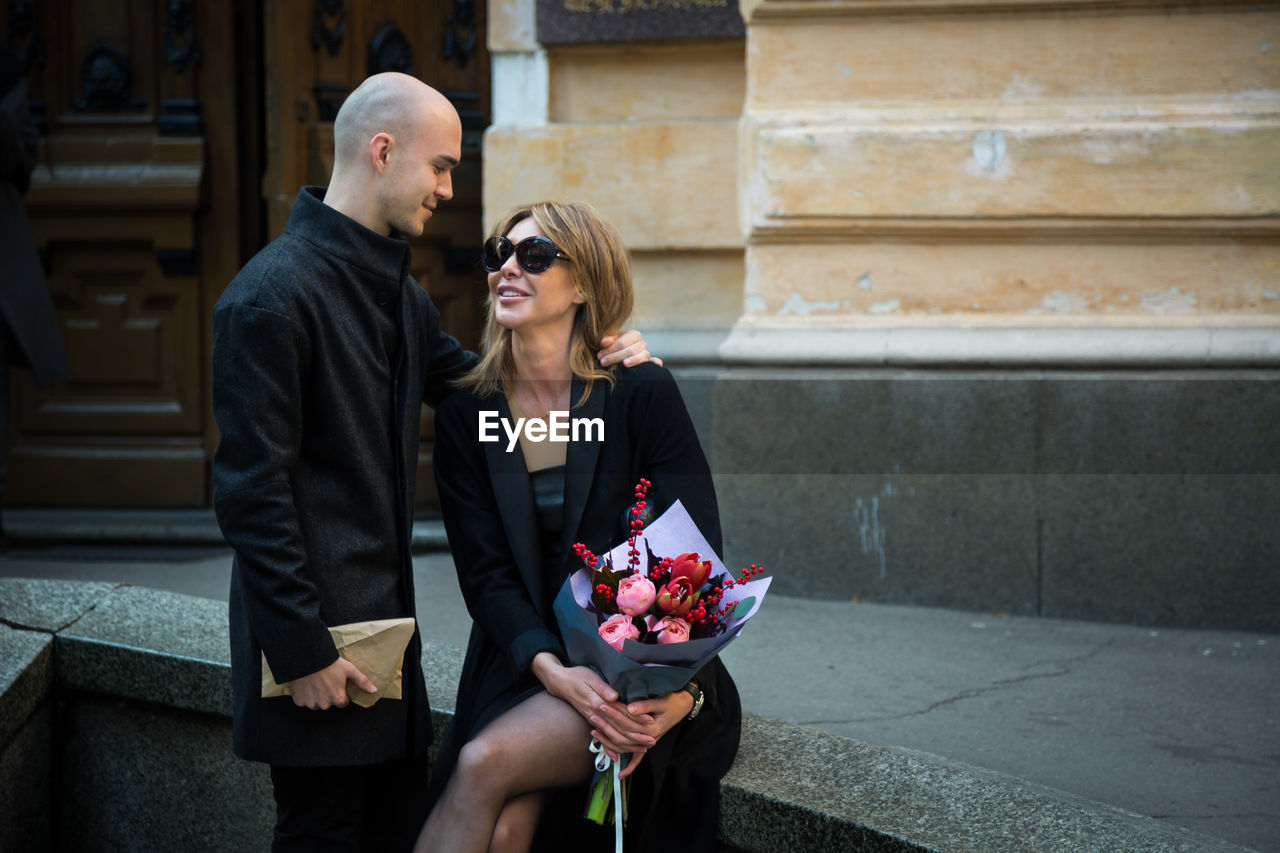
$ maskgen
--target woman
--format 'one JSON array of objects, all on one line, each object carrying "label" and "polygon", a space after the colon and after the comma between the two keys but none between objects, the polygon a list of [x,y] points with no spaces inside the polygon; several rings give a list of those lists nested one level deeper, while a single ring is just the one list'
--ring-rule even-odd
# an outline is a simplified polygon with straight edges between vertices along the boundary
[{"label": "woman", "polygon": [[[540,203],[507,213],[484,246],[490,310],[482,361],[436,412],[435,471],[461,588],[474,622],[459,685],[455,718],[444,738],[433,772],[434,808],[418,839],[418,851],[519,851],[538,845],[560,850],[607,849],[612,831],[581,818],[594,768],[587,744],[595,736],[612,755],[633,754],[622,775],[632,777],[627,850],[711,850],[715,843],[719,782],[737,753],[741,708],[735,686],[717,658],[705,666],[683,690],[626,706],[593,670],[568,665],[551,606],[564,579],[577,568],[570,546],[579,541],[601,554],[626,536],[622,520],[641,476],[652,481],[650,501],[658,513],[679,499],[717,552],[722,539],[710,472],[674,381],[667,370],[652,364],[606,371],[596,366],[591,342],[620,327],[634,301],[627,255],[616,230],[587,205]],[[533,441],[523,430],[517,444],[498,429],[498,440],[479,441],[481,417],[510,424],[567,410],[573,419],[602,419],[605,436],[585,430],[572,442]]]}]

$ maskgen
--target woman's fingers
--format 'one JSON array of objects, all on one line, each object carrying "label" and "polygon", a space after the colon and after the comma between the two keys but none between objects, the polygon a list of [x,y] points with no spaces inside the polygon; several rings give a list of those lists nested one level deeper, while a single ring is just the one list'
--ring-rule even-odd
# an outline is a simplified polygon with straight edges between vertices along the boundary
[{"label": "woman's fingers", "polygon": [[618,698],[618,693],[607,682],[592,670],[586,667],[579,667],[583,682],[598,696],[607,702],[615,702]]},{"label": "woman's fingers", "polygon": [[648,751],[643,750],[632,753],[630,759],[627,764],[620,772],[619,777],[621,779],[625,778],[634,772]]},{"label": "woman's fingers", "polygon": [[622,745],[609,741],[604,732],[597,729],[592,731],[592,736],[601,743],[607,755],[615,762],[621,761],[624,756],[628,756],[625,767],[621,767],[620,778],[624,778],[634,772],[641,760],[647,753],[647,748]]},{"label": "woman's fingers", "polygon": [[606,733],[599,729],[592,729],[591,733],[592,737],[599,741],[608,756],[612,759],[616,761],[620,755],[631,752],[634,748],[621,744],[617,743],[610,739]]},{"label": "woman's fingers", "polygon": [[653,714],[662,712],[666,710],[666,705],[665,698],[658,698],[635,701],[626,706],[627,713],[633,717],[638,718],[642,716],[648,716],[651,721],[653,718]]},{"label": "woman's fingers", "polygon": [[[644,730],[620,721],[618,717],[601,713],[594,713],[586,718],[589,724],[606,732],[611,741],[623,747],[623,751],[630,751],[636,748],[648,748],[656,743],[656,739],[648,732]],[[625,714],[620,720],[626,721]]]},{"label": "woman's fingers", "polygon": [[631,740],[652,745],[648,743],[655,738],[655,734],[652,730],[653,723],[651,719],[637,719],[628,714],[624,706],[613,703],[604,703],[597,709],[596,716],[609,721],[612,726]]}]

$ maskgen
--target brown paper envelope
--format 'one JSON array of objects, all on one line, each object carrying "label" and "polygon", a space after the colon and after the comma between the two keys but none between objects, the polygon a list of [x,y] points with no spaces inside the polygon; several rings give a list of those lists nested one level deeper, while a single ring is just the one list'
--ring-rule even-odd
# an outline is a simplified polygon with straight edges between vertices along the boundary
[{"label": "brown paper envelope", "polygon": [[[339,655],[354,664],[377,688],[377,693],[365,693],[348,680],[346,689],[351,701],[363,707],[369,707],[382,698],[401,699],[402,668],[405,651],[413,633],[415,624],[413,617],[352,623],[329,628]],[[264,654],[262,660],[262,698],[285,696],[291,693],[287,683],[282,685],[276,683]]]}]

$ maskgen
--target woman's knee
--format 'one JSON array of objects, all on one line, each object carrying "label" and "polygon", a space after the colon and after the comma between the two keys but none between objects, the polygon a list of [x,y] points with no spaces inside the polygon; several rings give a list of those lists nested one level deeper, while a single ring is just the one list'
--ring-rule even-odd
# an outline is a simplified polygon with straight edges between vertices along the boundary
[{"label": "woman's knee", "polygon": [[493,738],[486,737],[483,733],[464,745],[459,754],[455,771],[455,775],[470,788],[483,788],[491,790],[505,790],[504,757],[505,749]]}]

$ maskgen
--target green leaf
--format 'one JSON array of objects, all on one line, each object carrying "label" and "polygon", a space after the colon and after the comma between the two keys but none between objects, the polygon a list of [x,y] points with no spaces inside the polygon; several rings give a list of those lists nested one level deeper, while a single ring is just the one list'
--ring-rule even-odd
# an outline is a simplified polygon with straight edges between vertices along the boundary
[{"label": "green leaf", "polygon": [[585,812],[583,816],[599,825],[604,825],[606,819],[611,815],[612,785],[613,780],[612,772],[604,772],[600,777],[591,791]]}]

